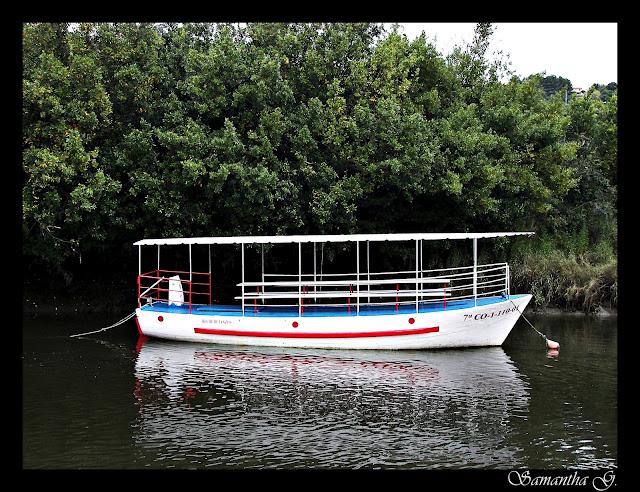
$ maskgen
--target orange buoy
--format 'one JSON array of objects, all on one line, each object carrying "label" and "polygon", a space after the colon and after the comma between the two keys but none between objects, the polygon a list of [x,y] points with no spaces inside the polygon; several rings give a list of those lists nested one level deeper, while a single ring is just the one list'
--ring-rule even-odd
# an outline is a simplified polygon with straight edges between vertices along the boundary
[{"label": "orange buoy", "polygon": [[512,300],[511,302],[514,307],[519,313],[522,318],[526,321],[533,330],[545,340],[547,348],[550,350],[549,354],[557,355],[560,344],[557,342],[548,339],[544,334],[537,330],[529,320],[524,315],[518,308]]},{"label": "orange buoy", "polygon": [[559,343],[548,339],[546,339],[546,344],[548,349],[553,350],[558,350],[560,345]]}]

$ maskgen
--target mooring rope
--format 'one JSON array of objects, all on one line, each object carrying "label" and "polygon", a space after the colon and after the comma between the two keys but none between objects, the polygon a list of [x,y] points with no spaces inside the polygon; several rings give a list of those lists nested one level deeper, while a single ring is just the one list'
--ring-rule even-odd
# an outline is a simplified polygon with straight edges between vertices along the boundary
[{"label": "mooring rope", "polygon": [[535,328],[529,320],[528,320],[511,299],[509,299],[519,313],[530,326],[543,338],[544,338],[546,342],[548,340],[546,336]]},{"label": "mooring rope", "polygon": [[111,325],[98,330],[78,334],[70,335],[70,337],[76,337],[102,332],[120,325],[124,323],[134,317],[136,314],[135,310],[130,314],[126,316],[126,317]]}]

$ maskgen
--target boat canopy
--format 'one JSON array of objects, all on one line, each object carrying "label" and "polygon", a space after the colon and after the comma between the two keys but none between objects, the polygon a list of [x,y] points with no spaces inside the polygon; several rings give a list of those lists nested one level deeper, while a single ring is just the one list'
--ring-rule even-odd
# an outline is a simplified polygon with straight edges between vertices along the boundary
[{"label": "boat canopy", "polygon": [[264,244],[287,243],[312,243],[335,242],[382,241],[440,240],[452,240],[473,239],[492,238],[509,236],[528,235],[536,234],[532,232],[485,232],[483,233],[411,233],[377,234],[305,235],[248,236],[229,236],[207,237],[179,238],[144,239],[134,243],[135,246],[172,245],[217,244]]}]

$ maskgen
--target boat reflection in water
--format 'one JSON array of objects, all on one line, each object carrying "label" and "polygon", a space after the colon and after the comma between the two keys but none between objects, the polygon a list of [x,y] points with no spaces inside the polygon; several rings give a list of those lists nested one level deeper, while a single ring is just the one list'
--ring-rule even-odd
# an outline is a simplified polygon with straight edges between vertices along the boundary
[{"label": "boat reflection in water", "polygon": [[509,440],[513,420],[527,417],[529,399],[528,386],[502,348],[496,347],[461,350],[422,351],[353,351],[235,347],[147,340],[139,344],[135,370],[136,381],[134,393],[140,407],[134,435],[139,452],[166,468],[168,462],[177,467],[259,468],[268,467],[414,468],[467,467],[512,468],[518,465],[519,448]]}]

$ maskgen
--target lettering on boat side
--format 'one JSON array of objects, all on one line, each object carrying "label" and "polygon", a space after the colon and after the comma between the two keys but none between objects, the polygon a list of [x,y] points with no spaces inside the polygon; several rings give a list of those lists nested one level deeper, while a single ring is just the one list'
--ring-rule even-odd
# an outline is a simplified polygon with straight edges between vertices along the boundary
[{"label": "lettering on boat side", "polygon": [[590,480],[589,475],[580,475],[577,470],[570,474],[553,476],[553,475],[532,475],[528,469],[523,472],[513,470],[508,473],[507,478],[510,485],[515,486],[586,486],[590,484],[597,492],[602,492],[610,488],[615,483],[615,475],[612,470],[605,471],[603,475],[597,475]]},{"label": "lettering on boat side", "polygon": [[491,318],[498,317],[511,312],[516,311],[516,307],[507,308],[497,311],[493,311],[489,313],[465,314],[464,319],[465,321],[470,319],[479,320],[489,319]]},{"label": "lettering on boat side", "polygon": [[203,318],[202,323],[219,324],[223,324],[225,325],[232,324],[232,322],[231,320],[211,319],[204,319]]}]

